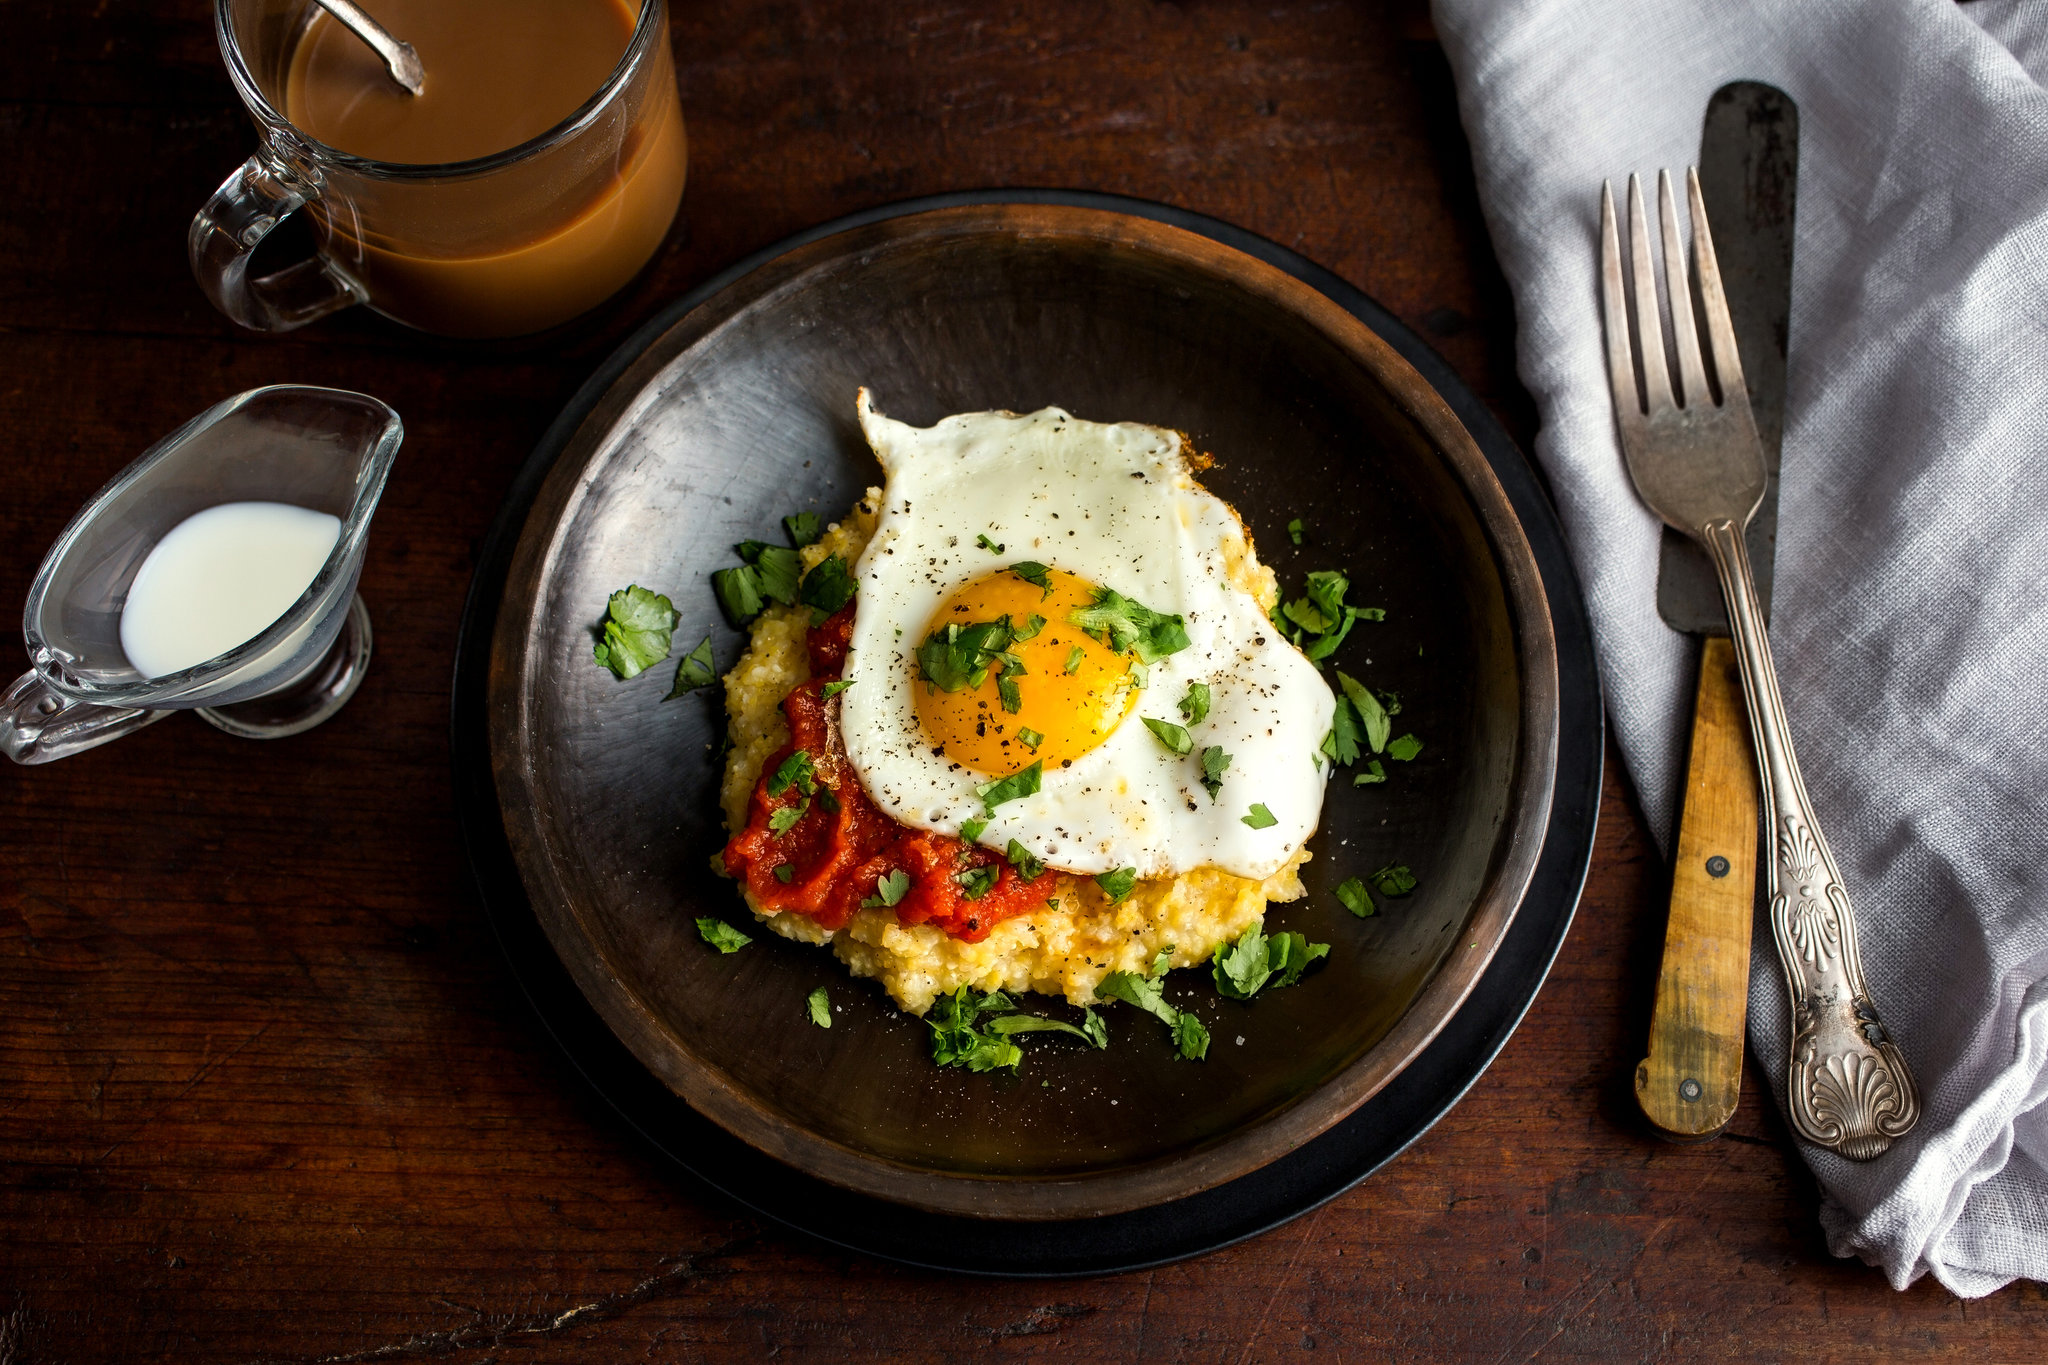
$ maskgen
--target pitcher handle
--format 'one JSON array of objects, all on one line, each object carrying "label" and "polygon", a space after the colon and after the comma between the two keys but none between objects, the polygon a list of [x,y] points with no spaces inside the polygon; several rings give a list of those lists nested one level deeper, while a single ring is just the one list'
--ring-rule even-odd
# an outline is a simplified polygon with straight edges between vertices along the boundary
[{"label": "pitcher handle", "polygon": [[258,331],[284,332],[368,298],[363,288],[318,255],[253,280],[247,274],[254,251],[278,224],[313,198],[317,190],[282,160],[259,151],[228,177],[192,221],[188,234],[188,256],[195,277],[213,304],[235,322]]},{"label": "pitcher handle", "polygon": [[53,761],[119,738],[173,714],[172,710],[141,710],[74,701],[62,697],[35,671],[20,676],[0,698],[0,749],[17,764],[30,765]]}]

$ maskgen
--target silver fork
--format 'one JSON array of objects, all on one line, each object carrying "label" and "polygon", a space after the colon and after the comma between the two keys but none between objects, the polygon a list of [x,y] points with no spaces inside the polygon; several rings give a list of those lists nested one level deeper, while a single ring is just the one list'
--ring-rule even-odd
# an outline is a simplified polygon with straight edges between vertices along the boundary
[{"label": "silver fork", "polygon": [[1702,544],[1716,565],[1733,633],[1761,777],[1762,810],[1773,853],[1766,862],[1773,934],[1793,1006],[1789,1108],[1799,1136],[1857,1161],[1878,1157],[1915,1124],[1921,1107],[1917,1088],[1901,1052],[1884,1030],[1863,978],[1851,903],[1817,821],[1796,760],[1744,540],[1744,529],[1763,497],[1766,475],[1696,174],[1688,169],[1687,188],[1708,352],[1721,398],[1710,390],[1692,305],[1669,173],[1659,171],[1661,242],[1679,385],[1671,384],[1641,189],[1636,176],[1629,176],[1631,268],[1637,345],[1633,344],[1611,183],[1603,186],[1601,235],[1604,318],[1611,383],[1626,466],[1644,503],[1668,524]]}]

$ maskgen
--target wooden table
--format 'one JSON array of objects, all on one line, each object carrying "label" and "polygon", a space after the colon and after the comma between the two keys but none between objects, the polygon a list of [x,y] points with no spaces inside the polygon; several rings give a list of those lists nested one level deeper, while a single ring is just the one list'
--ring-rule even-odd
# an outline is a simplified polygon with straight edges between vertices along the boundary
[{"label": "wooden table", "polygon": [[1707,1147],[1674,1148],[1644,1136],[1628,1080],[1642,1050],[1666,874],[1611,755],[1596,863],[1571,937],[1525,1025],[1460,1107],[1393,1164],[1334,1203],[1254,1241],[1156,1272],[1057,1283],[968,1281],[872,1263],[766,1225],[658,1160],[581,1082],[529,1014],[473,898],[451,811],[447,705],[453,633],[478,544],[515,468],[560,406],[615,343],[665,301],[751,250],[844,212],[934,190],[1044,184],[1142,195],[1233,220],[1330,265],[1432,339],[1526,444],[1535,418],[1513,375],[1511,308],[1479,218],[1448,71],[1420,10],[1359,5],[1047,0],[1008,5],[671,3],[694,157],[684,219],[647,280],[574,337],[544,346],[451,346],[356,313],[281,339],[241,334],[206,306],[183,262],[186,219],[253,142],[221,69],[204,0],[12,0],[0,10],[0,426],[12,494],[0,506],[0,604],[22,601],[39,554],[82,500],[158,435],[230,392],[287,379],[368,389],[396,405],[411,431],[373,532],[363,586],[378,634],[370,680],[339,719],[303,737],[258,747],[177,718],[104,750],[0,781],[0,1361],[585,1361],[995,1357],[1237,1361],[1329,1352],[1357,1359],[2048,1359],[2048,1293],[2029,1284],[1965,1304],[1928,1281],[1897,1294],[1871,1269],[1829,1258],[1815,1219],[1818,1192],[1754,1082],[1732,1132]]}]

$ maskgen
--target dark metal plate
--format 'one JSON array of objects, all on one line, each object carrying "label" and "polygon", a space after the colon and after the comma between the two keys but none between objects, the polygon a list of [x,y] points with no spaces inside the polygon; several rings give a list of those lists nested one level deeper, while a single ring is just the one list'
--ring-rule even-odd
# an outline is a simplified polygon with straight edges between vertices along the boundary
[{"label": "dark metal plate", "polygon": [[[1426,349],[1346,286],[1278,248],[1193,215],[1103,197],[1015,194],[948,197],[939,204],[986,203],[994,199],[1109,207],[1207,232],[1318,286],[1417,362],[1475,434],[1531,536],[1551,600],[1565,604],[1557,641],[1567,656],[1558,694],[1570,700],[1543,858],[1531,885],[1536,914],[1503,941],[1490,982],[1437,1041],[1363,1109],[1280,1163],[1203,1193],[1152,1210],[1077,1223],[1014,1225],[963,1257],[947,1252],[946,1264],[1018,1273],[1052,1273],[1167,1258],[1248,1233],[1336,1192],[1422,1130],[1477,1074],[1527,1004],[1567,923],[1586,856],[1598,783],[1599,714],[1582,614],[1550,517],[1527,467],[1477,404]],[[882,1254],[918,1259],[916,1229],[931,1231],[959,1220],[895,1208],[794,1175],[723,1136],[681,1106],[622,1054],[540,943],[511,870],[490,784],[482,778],[483,650],[502,591],[509,541],[547,466],[620,373],[692,305],[761,263],[764,255],[699,292],[635,341],[597,377],[540,449],[509,503],[472,593],[458,669],[455,716],[458,775],[474,861],[494,922],[542,1014],[594,1081],[668,1151],[764,1211]],[[1073,1077],[1046,1074],[1071,1059],[1041,1059],[1036,1077],[1070,1085]],[[893,211],[836,224],[805,240],[893,216]],[[1377,1122],[1359,1125],[1388,1095],[1395,1097]],[[1288,1022],[1247,1013],[1247,1021],[1283,1030]],[[1174,1075],[1165,1057],[1138,1059]],[[845,984],[826,967],[818,979]],[[934,207],[929,200],[894,212]]]}]

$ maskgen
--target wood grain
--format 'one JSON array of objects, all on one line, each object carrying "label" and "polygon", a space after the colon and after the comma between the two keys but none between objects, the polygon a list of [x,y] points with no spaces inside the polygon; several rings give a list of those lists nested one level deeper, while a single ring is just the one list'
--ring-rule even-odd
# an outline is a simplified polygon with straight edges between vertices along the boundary
[{"label": "wood grain", "polygon": [[1636,1069],[1636,1099],[1650,1122],[1662,1135],[1685,1142],[1715,1137],[1735,1114],[1740,1091],[1755,891],[1759,787],[1735,652],[1727,636],[1703,640],[1684,798],[1674,865],[1669,917],[1646,1056]]},{"label": "wood grain", "polygon": [[694,159],[681,227],[635,292],[574,335],[520,348],[445,345],[358,313],[280,340],[243,335],[210,311],[184,270],[183,226],[250,144],[197,0],[9,0],[0,65],[0,433],[11,493],[0,505],[0,604],[21,602],[38,557],[78,504],[153,439],[228,392],[283,379],[365,388],[397,406],[410,432],[371,537],[363,585],[379,647],[364,689],[333,724],[263,747],[174,719],[99,752],[0,780],[0,1361],[26,1362],[959,1360],[1025,1356],[1076,1360],[2038,1360],[2048,1354],[2048,1291],[2028,1283],[1964,1304],[1927,1279],[1902,1293],[1824,1246],[1813,1185],[1751,1070],[1737,1117],[1719,1143],[1673,1148],[1644,1131],[1631,1092],[1661,946],[1666,875],[1612,762],[1595,865],[1572,935],[1527,1021],[1460,1106],[1398,1161],[1318,1213],[1196,1262],[1090,1281],[972,1282],[870,1263],[762,1224],[665,1167],[592,1096],[534,1023],[473,900],[450,809],[448,663],[474,550],[520,458],[610,346],[675,294],[801,226],[915,193],[993,185],[1068,185],[1162,198],[1260,231],[1333,268],[1429,336],[1526,444],[1535,422],[1513,375],[1514,320],[1486,242],[1444,60],[1414,9],[1218,0],[958,5],[868,0],[673,5]]}]

